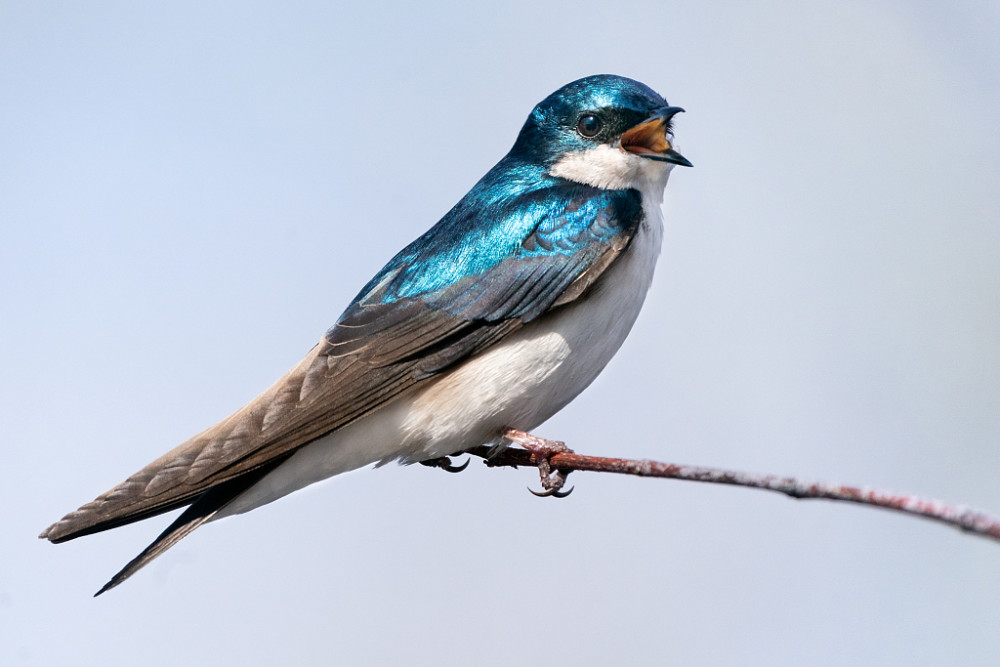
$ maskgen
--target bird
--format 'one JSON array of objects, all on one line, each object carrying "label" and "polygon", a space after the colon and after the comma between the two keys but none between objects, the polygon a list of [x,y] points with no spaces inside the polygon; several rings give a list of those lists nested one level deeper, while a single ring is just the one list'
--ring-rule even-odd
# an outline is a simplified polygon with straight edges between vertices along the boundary
[{"label": "bird", "polygon": [[[204,523],[250,511],[322,479],[372,464],[421,462],[454,470],[449,457],[483,444],[499,449],[512,443],[534,444],[530,433],[588,387],[623,344],[643,305],[660,251],[663,232],[662,198],[673,166],[693,166],[674,146],[673,118],[680,111],[647,85],[620,75],[586,76],[563,86],[534,106],[509,152],[436,224],[392,258],[362,289],[306,356],[271,387],[226,418],[185,441],[106,492],[52,524],[38,536],[56,544],[187,507],[150,545],[109,580],[94,596],[114,588]],[[535,447],[541,458],[552,453]]]}]

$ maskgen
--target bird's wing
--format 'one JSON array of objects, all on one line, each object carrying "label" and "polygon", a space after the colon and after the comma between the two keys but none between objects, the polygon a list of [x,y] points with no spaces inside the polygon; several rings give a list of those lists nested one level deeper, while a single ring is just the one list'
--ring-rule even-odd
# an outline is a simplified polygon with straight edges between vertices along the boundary
[{"label": "bird's wing", "polygon": [[476,224],[474,206],[458,204],[437,226],[395,257],[362,291],[320,343],[272,387],[226,419],[188,440],[101,496],[50,526],[40,537],[60,542],[136,521],[192,503],[215,487],[244,490],[260,479],[253,471],[269,470],[304,444],[370,414],[413,386],[491,346],[537,316],[580,297],[628,245],[642,219],[641,206],[636,191],[606,191],[564,183],[521,195],[487,212],[495,222],[487,231]]},{"label": "bird's wing", "polygon": [[157,538],[110,579],[94,596],[97,597],[120,584],[204,523],[212,518],[245,490],[260,480],[284,461],[287,456],[275,460],[268,464],[236,478],[212,487],[199,495]]}]

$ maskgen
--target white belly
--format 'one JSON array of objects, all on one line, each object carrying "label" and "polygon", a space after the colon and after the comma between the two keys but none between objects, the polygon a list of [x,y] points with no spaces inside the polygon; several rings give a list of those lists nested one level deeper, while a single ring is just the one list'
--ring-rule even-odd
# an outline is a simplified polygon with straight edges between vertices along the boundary
[{"label": "white belly", "polygon": [[216,518],[245,512],[327,477],[373,463],[412,462],[449,455],[477,445],[501,442],[500,431],[505,426],[531,431],[567,404],[592,382],[619,349],[636,320],[649,287],[662,242],[662,216],[657,198],[644,197],[645,221],[626,252],[608,270],[586,298],[540,318],[491,349],[448,372],[413,395],[401,399],[359,421],[308,444],[221,512]]},{"label": "white belly", "polygon": [[412,460],[447,455],[473,445],[500,441],[498,433],[505,426],[526,430],[534,429],[558,411],[589,386],[622,345],[637,317],[650,284],[661,241],[662,226],[658,217],[651,226],[644,225],[625,255],[609,271],[586,299],[533,322],[503,343],[471,360],[413,398],[402,426],[413,449],[406,453]]}]

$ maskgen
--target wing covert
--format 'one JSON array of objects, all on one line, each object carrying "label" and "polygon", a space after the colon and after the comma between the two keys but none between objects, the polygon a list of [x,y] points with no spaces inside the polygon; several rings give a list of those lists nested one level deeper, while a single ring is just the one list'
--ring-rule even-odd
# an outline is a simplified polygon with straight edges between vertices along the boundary
[{"label": "wing covert", "polygon": [[428,236],[438,240],[443,234],[427,234],[395,257],[355,299],[326,336],[329,355],[359,354],[374,365],[388,364],[409,357],[472,328],[517,317],[526,324],[552,308],[573,282],[598,274],[628,245],[642,218],[638,193],[633,190],[610,191],[564,182],[559,186],[531,192],[510,201],[491,231],[469,230],[446,249],[423,241]]}]

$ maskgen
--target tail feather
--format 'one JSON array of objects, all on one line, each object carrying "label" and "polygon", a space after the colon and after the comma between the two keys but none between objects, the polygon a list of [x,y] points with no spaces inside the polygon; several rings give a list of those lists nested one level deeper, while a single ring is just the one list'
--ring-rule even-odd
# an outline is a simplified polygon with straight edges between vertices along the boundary
[{"label": "tail feather", "polygon": [[96,597],[119,585],[204,523],[212,518],[242,493],[255,484],[287,458],[283,457],[267,465],[211,488],[203,493],[165,530],[148,546],[117,573],[93,596]]}]

